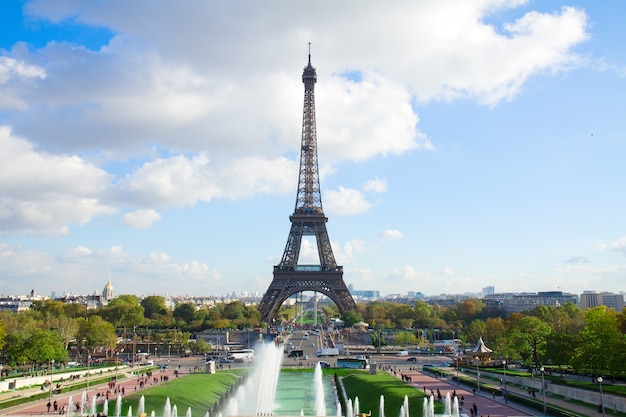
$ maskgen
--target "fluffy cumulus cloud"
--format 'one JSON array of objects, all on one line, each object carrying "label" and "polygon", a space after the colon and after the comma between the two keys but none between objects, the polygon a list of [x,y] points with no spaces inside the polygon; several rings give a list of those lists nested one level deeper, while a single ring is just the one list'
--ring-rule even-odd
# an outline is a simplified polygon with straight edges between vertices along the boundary
[{"label": "fluffy cumulus cloud", "polygon": [[401,231],[393,229],[387,229],[382,232],[382,237],[385,239],[399,239],[404,237],[404,235]]},{"label": "fluffy cumulus cloud", "polygon": [[57,155],[39,151],[24,139],[14,136],[9,128],[0,126],[0,195],[0,231],[5,233],[48,234],[67,234],[69,225],[81,225],[87,223],[95,216],[112,214],[117,210],[101,200],[101,194],[106,191],[111,179],[110,175],[77,156]]},{"label": "fluffy cumulus cloud", "polygon": [[602,243],[598,246],[600,250],[619,252],[626,254],[626,236],[615,241],[608,243]]},{"label": "fluffy cumulus cloud", "polygon": [[148,209],[143,209],[128,213],[124,214],[122,217],[123,222],[127,225],[134,228],[147,228],[151,227],[154,222],[161,219],[161,215],[156,210]]},{"label": "fluffy cumulus cloud", "polygon": [[270,160],[259,157],[247,157],[224,163],[213,164],[207,153],[203,152],[192,156],[180,155],[167,158],[161,158],[146,163],[132,173],[120,180],[118,189],[122,199],[141,205],[148,205],[162,207],[192,205],[199,201],[208,202],[215,198],[234,199],[269,193],[283,193],[293,188],[293,178],[297,177],[297,166],[294,161],[281,157]]},{"label": "fluffy cumulus cloud", "polygon": [[324,201],[325,211],[335,214],[342,215],[352,215],[362,213],[368,210],[371,204],[366,200],[364,195],[359,190],[341,187],[337,190],[329,190],[324,195]]},{"label": "fluffy cumulus cloud", "polygon": [[376,193],[382,193],[386,192],[387,188],[387,183],[386,179],[380,179],[377,178],[369,180],[363,185],[363,190],[366,191]]},{"label": "fluffy cumulus cloud", "polygon": [[[113,246],[103,249],[96,250],[81,246],[71,248],[55,256],[39,251],[26,249],[20,246],[0,242],[0,275],[4,294],[24,294],[33,289],[40,294],[48,294],[53,290],[71,293],[87,288],[89,293],[100,291],[106,283],[107,277],[102,275],[104,271],[112,272],[117,279],[113,279],[116,294],[131,293],[150,295],[158,287],[160,295],[167,292],[179,294],[196,293],[198,289],[204,293],[213,293],[212,288],[219,289],[225,292],[228,288],[222,281],[220,272],[213,269],[204,263],[196,261],[176,262],[169,254],[156,252],[139,255],[133,255],[120,246]],[[58,276],[53,282],[45,277]],[[133,277],[127,281],[124,277]],[[18,276],[22,278],[12,279]]]},{"label": "fluffy cumulus cloud", "polygon": [[[221,3],[152,4],[118,1],[103,3],[48,2],[35,0],[25,6],[30,19],[60,25],[68,21],[109,30],[112,38],[99,48],[90,49],[68,42],[51,42],[39,49],[16,47],[0,57],[0,86],[5,106],[23,109],[9,114],[12,129],[39,148],[67,155],[96,152],[98,158],[119,161],[144,151],[145,144],[156,143],[176,156],[158,157],[119,178],[114,195],[139,208],[189,205],[218,198],[245,198],[262,193],[282,192],[292,187],[294,156],[298,143],[302,88],[298,70],[305,62],[305,44],[313,39],[313,64],[318,68],[317,103],[321,159],[328,163],[400,154],[420,149],[433,149],[429,140],[418,128],[419,118],[413,105],[416,99],[422,101],[468,97],[490,105],[515,95],[528,77],[541,72],[559,70],[578,62],[571,48],[586,39],[586,14],[576,8],[565,8],[550,13],[526,12],[499,27],[484,22],[493,14],[520,6],[520,1],[487,0],[461,3],[450,1],[422,2],[403,1],[384,5],[372,1],[317,5],[315,14],[294,4],[276,2],[254,7],[240,1]],[[20,229],[45,230],[52,221],[44,219],[38,203],[4,201],[3,218],[16,217]],[[327,206],[344,215],[367,211],[369,204],[358,190],[344,188],[327,194]],[[102,205],[96,194],[91,201],[69,191],[65,200],[85,213],[77,222],[87,222],[97,213],[114,211]],[[365,192],[384,192],[384,180],[372,180],[364,188]],[[73,216],[59,216],[55,227],[58,233],[74,221]],[[197,48],[188,39],[217,39]],[[61,214],[66,209],[60,205],[49,212]]]},{"label": "fluffy cumulus cloud", "polygon": [[[432,101],[469,100],[491,106],[514,97],[532,75],[565,70],[582,62],[572,50],[587,38],[587,16],[583,10],[567,7],[547,12],[526,11],[523,0],[486,0],[463,2],[451,0],[380,2],[372,0],[317,4],[313,10],[297,3],[275,1],[253,4],[239,0],[224,2],[90,2],[33,0],[24,4],[28,20],[44,27],[71,24],[85,31],[100,27],[112,35],[95,48],[80,44],[80,39],[65,41],[52,38],[43,47],[20,43],[0,52],[0,124],[0,231],[4,234],[68,235],[74,225],[87,225],[97,218],[123,212],[122,222],[134,228],[150,228],[164,210],[208,202],[282,195],[293,190],[298,168],[303,90],[300,73],[306,62],[306,45],[312,41],[312,63],[317,68],[316,103],[320,159],[332,175],[350,164],[435,149],[429,137],[420,130],[419,106]],[[85,244],[62,257],[76,262],[71,271],[64,270],[42,255],[13,250],[16,259],[28,256],[50,269],[71,277],[90,276],[82,261],[96,268],[105,260],[139,276],[166,270],[176,276],[199,276],[219,283],[219,274],[200,262],[177,263],[157,251],[152,255],[132,255],[124,251],[88,251]],[[366,197],[387,192],[387,180],[368,175],[354,180],[361,188],[342,186],[324,193],[324,209],[328,214],[357,215],[373,207]],[[357,246],[337,250],[348,258]],[[405,270],[400,276],[412,284],[413,274]],[[511,16],[498,24],[487,23],[502,16]]]}]

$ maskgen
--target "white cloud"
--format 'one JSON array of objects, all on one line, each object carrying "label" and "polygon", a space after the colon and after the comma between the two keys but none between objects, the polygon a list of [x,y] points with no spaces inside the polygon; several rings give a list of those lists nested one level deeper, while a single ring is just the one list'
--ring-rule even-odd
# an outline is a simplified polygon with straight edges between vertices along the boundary
[{"label": "white cloud", "polygon": [[146,210],[142,209],[129,213],[124,214],[122,217],[122,221],[127,225],[134,228],[150,228],[154,222],[161,219],[161,215],[155,210],[150,209]]},{"label": "white cloud", "polygon": [[338,264],[343,265],[347,264],[353,261],[354,258],[366,252],[367,246],[365,241],[358,239],[354,239],[347,242],[342,246],[337,243],[332,243],[333,252],[335,256],[336,260]]},{"label": "white cloud", "polygon": [[98,196],[109,186],[110,176],[104,171],[75,156],[56,155],[37,151],[34,147],[24,140],[13,136],[9,128],[0,126],[0,195],[0,231],[30,234],[67,234],[69,225],[82,225],[90,221],[94,216],[111,214],[115,212],[114,208],[102,202]]},{"label": "white cloud", "polygon": [[383,193],[387,191],[387,183],[386,179],[380,179],[376,178],[368,181],[363,185],[363,190],[366,191],[377,193]]},{"label": "white cloud", "polygon": [[[4,294],[27,294],[32,288],[39,294],[49,295],[50,291],[65,291],[69,293],[90,294],[95,291],[100,292],[110,276],[117,295],[126,293],[143,294],[152,294],[158,290],[160,294],[171,293],[175,294],[196,293],[215,294],[214,289],[226,290],[229,286],[221,281],[221,274],[204,263],[193,260],[176,263],[169,254],[156,252],[140,255],[127,252],[119,244],[105,249],[93,249],[82,246],[74,247],[55,257],[40,251],[30,250],[4,242],[0,242],[0,276]],[[125,277],[132,277],[132,281],[127,281]]]},{"label": "white cloud", "polygon": [[[529,77],[540,72],[561,70],[580,61],[570,50],[587,38],[585,12],[568,6],[555,13],[530,12],[503,24],[501,31],[484,20],[504,9],[517,7],[520,3],[495,0],[479,2],[436,1],[432,2],[399,1],[392,4],[348,1],[337,4],[320,4],[313,14],[297,5],[280,2],[257,7],[236,0],[220,6],[192,3],[183,6],[157,2],[158,6],[119,1],[78,6],[68,3],[51,5],[37,1],[27,5],[34,19],[71,20],[92,26],[109,28],[118,35],[96,52],[65,43],[51,43],[39,50],[16,50],[10,59],[36,71],[38,62],[50,63],[46,68],[47,77],[34,92],[25,89],[22,99],[30,103],[31,110],[15,120],[21,132],[38,143],[45,142],[44,133],[66,149],[93,148],[127,150],[152,139],[166,146],[196,152],[207,149],[244,154],[277,153],[297,148],[298,119],[302,88],[297,72],[304,62],[306,43],[313,39],[313,63],[318,69],[319,137],[326,160],[365,159],[378,155],[391,155],[433,146],[417,129],[418,118],[412,106],[415,95],[422,101],[469,97],[490,105],[514,96]],[[210,39],[200,49],[188,39]],[[359,79],[344,77],[346,73],[360,73]],[[144,19],[127,19],[140,14]]]},{"label": "white cloud", "polygon": [[452,268],[448,267],[444,267],[438,274],[442,276],[449,276],[447,277],[455,276],[455,272]]},{"label": "white cloud", "polygon": [[624,237],[610,243],[603,243],[599,244],[598,248],[602,250],[609,251],[620,252],[626,254],[626,237]]},{"label": "white cloud", "polygon": [[39,66],[28,64],[23,61],[4,56],[0,56],[0,84],[5,84],[16,79],[21,79],[36,78],[43,79],[47,76],[45,70]]},{"label": "white cloud", "polygon": [[351,215],[363,213],[369,209],[370,205],[366,200],[364,196],[360,191],[343,187],[339,187],[337,191],[329,190],[324,195],[324,206],[326,207],[325,212],[341,215]]},{"label": "white cloud", "polygon": [[392,229],[387,229],[383,231],[382,235],[383,239],[399,239],[404,237],[404,235],[401,231]]},{"label": "white cloud", "polygon": [[168,158],[162,158],[146,163],[134,172],[128,175],[120,181],[119,188],[125,199],[144,205],[153,205],[161,207],[192,205],[199,201],[208,202],[215,198],[225,198],[230,199],[243,198],[261,194],[284,193],[293,189],[294,185],[293,178],[297,177],[297,166],[293,161],[280,157],[271,160],[260,157],[251,157],[233,160],[225,164],[213,164],[206,152],[191,156],[180,155]]}]

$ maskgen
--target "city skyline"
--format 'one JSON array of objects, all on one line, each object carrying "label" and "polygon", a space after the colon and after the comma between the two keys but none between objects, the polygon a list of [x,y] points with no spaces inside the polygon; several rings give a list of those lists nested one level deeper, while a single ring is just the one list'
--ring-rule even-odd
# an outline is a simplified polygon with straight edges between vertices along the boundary
[{"label": "city skyline", "polygon": [[[296,195],[303,90],[301,77],[311,42],[311,63],[317,69],[316,110],[322,201],[335,256],[344,269],[344,282],[358,290],[378,289],[382,295],[414,291],[429,295],[475,292],[492,285],[500,292],[583,291],[625,291],[626,231],[622,219],[626,120],[620,114],[626,99],[626,52],[620,42],[625,32],[619,19],[626,6],[584,1],[539,2],[488,0],[479,2],[403,1],[382,5],[372,2],[302,5],[279,1],[253,5],[243,2],[156,3],[45,1],[5,2],[0,45],[0,280],[4,294],[90,293],[111,278],[117,294],[223,294],[266,291],[285,245]],[[315,241],[304,240],[300,261],[316,263]]]}]

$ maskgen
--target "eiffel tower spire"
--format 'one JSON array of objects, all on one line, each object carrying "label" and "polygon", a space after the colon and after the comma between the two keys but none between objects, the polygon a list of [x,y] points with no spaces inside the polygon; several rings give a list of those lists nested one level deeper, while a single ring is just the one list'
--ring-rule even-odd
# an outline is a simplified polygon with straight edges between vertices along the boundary
[{"label": "eiffel tower spire", "polygon": [[[327,218],[323,211],[319,178],[315,108],[315,84],[317,80],[316,69],[311,65],[310,43],[308,65],[303,69],[302,79],[305,88],[298,186],[294,213],[290,217],[291,227],[281,262],[274,267],[274,278],[258,307],[266,322],[272,319],[280,306],[289,296],[302,291],[312,291],[324,293],[335,302],[341,313],[357,307],[343,280],[343,268],[337,265],[331,246],[326,227]],[[320,265],[299,265],[298,262],[303,236],[316,236]]]}]

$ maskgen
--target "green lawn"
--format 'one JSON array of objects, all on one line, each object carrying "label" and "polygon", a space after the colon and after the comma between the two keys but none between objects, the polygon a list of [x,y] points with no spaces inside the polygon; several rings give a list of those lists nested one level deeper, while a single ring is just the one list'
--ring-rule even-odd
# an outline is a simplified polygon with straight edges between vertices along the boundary
[{"label": "green lawn", "polygon": [[[219,371],[214,374],[197,373],[171,380],[166,383],[149,388],[127,396],[122,402],[122,415],[127,415],[128,406],[132,406],[133,415],[137,414],[139,399],[143,395],[145,399],[145,410],[148,415],[154,410],[157,416],[162,415],[166,399],[170,398],[171,406],[176,405],[178,410],[177,415],[184,415],[189,407],[191,407],[193,417],[203,417],[208,409],[235,383],[239,376],[244,374],[246,370],[235,369],[231,371]],[[114,398],[109,405],[109,415],[113,415],[115,404]]]},{"label": "green lawn", "polygon": [[379,417],[380,399],[381,395],[384,396],[384,411],[386,416],[398,416],[405,397],[407,395],[409,402],[409,410],[411,416],[422,416],[424,393],[420,390],[406,384],[399,379],[384,372],[380,372],[375,375],[371,375],[367,372],[361,371],[346,371],[343,381],[348,397],[354,400],[358,396],[360,412],[368,413],[371,411],[373,417]]},{"label": "green lawn", "polygon": [[[236,374],[241,375],[246,371],[234,368],[232,372],[224,371],[219,371],[214,375],[199,373],[172,380],[170,382],[146,389],[128,396],[122,402],[122,415],[127,415],[128,407],[132,407],[133,416],[137,414],[139,399],[143,395],[145,399],[145,410],[148,415],[154,410],[157,416],[162,415],[166,399],[169,398],[172,406],[177,405],[177,413],[180,417],[185,414],[188,407],[191,407],[193,417],[203,417],[205,413],[237,380]],[[407,385],[397,378],[382,372],[372,375],[365,371],[349,369],[324,369],[325,373],[331,375],[336,374],[343,378],[344,385],[350,398],[359,397],[360,411],[368,413],[371,409],[373,417],[378,417],[379,413],[380,395],[385,396],[385,416],[397,417],[406,395],[408,397],[410,414],[415,417],[421,416],[424,396],[421,390]],[[310,369],[295,370],[287,369],[282,372],[298,372],[310,374],[314,370]],[[115,406],[115,398],[109,405],[109,415],[113,415]]]}]

